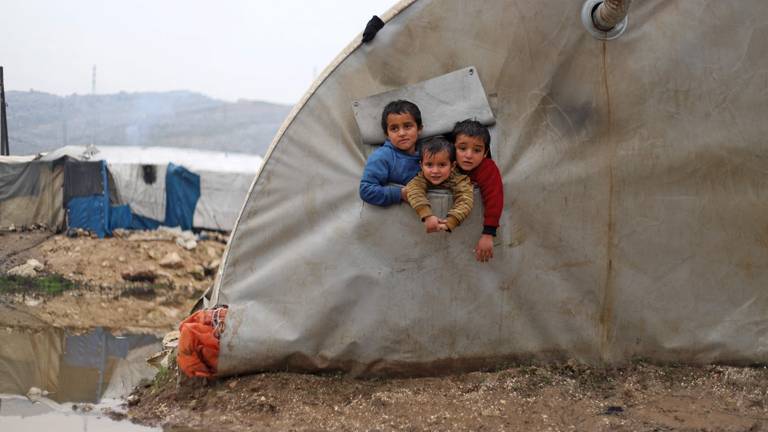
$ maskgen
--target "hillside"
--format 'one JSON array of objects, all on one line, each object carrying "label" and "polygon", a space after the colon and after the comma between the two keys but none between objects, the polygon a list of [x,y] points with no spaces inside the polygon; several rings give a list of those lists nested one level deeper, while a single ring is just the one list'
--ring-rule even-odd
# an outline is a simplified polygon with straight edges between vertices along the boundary
[{"label": "hillside", "polygon": [[33,91],[26,92],[8,91],[6,95],[10,149],[12,155],[32,154],[57,148],[66,145],[103,145],[164,146],[259,154],[263,155],[291,107],[287,105],[242,100],[233,103],[210,98],[201,94],[184,91],[156,93],[123,93],[108,95],[72,95],[64,97]]}]

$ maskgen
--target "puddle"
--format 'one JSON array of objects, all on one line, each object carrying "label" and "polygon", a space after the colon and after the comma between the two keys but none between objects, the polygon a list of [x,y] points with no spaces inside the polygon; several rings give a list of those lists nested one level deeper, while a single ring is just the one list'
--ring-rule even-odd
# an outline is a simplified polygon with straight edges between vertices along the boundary
[{"label": "puddle", "polygon": [[33,431],[53,429],[60,431],[141,431],[160,430],[135,425],[129,422],[116,422],[105,416],[100,410],[119,406],[119,397],[126,395],[143,379],[151,379],[157,371],[146,363],[145,359],[161,349],[160,338],[151,334],[126,334],[114,335],[100,327],[86,333],[71,333],[59,328],[8,328],[0,331],[0,413],[0,431]]},{"label": "puddle", "polygon": [[120,422],[112,420],[101,413],[80,414],[72,410],[70,403],[60,405],[53,401],[43,399],[34,403],[25,397],[10,395],[0,395],[0,429],[4,432],[34,432],[50,430],[69,432],[101,431],[106,432],[139,432],[160,431],[161,429],[141,426],[125,421]]}]

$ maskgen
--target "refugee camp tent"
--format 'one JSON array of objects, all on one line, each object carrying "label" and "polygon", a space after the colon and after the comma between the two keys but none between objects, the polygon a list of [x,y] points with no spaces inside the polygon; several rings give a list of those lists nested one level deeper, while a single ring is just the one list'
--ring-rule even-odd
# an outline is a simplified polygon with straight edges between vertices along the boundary
[{"label": "refugee camp tent", "polygon": [[0,156],[0,227],[18,226],[38,224],[44,224],[54,230],[63,229],[65,220],[64,216],[63,199],[64,168],[62,161],[36,161],[34,156]]},{"label": "refugee camp tent", "polygon": [[178,226],[185,229],[231,230],[261,160],[261,156],[176,148],[112,146],[66,146],[43,155],[0,157],[0,226],[44,224],[57,231],[66,227],[90,229],[103,238],[116,228],[137,229],[154,229],[161,225]]},{"label": "refugee camp tent", "polygon": [[[102,181],[113,186],[108,202],[113,206],[110,215],[103,215],[113,228],[140,228],[153,229],[160,225],[180,226],[184,229],[196,228],[227,231],[231,230],[254,175],[261,163],[261,157],[257,155],[225,153],[200,150],[157,147],[103,146],[94,147],[66,146],[45,155],[41,160],[52,161],[67,157],[83,164],[103,162],[108,178]],[[81,184],[86,177],[99,179],[99,175],[77,175]],[[93,215],[93,205],[89,205],[88,210],[84,214]],[[92,229],[97,222],[92,222],[85,226]],[[90,198],[98,195],[89,193]]]},{"label": "refugee camp tent", "polygon": [[[230,305],[219,358],[219,375],[269,369],[342,370],[362,373],[431,372],[497,365],[502,359],[572,359],[595,362],[621,362],[636,356],[662,361],[751,363],[768,361],[768,270],[768,169],[766,82],[768,75],[768,3],[760,0],[688,2],[649,0],[632,3],[624,34],[610,41],[596,38],[582,24],[582,2],[551,0],[486,0],[480,4],[458,0],[403,0],[383,16],[384,26],[370,43],[353,42],[321,75],[280,129],[253,184],[230,241],[210,303]],[[482,205],[479,199],[470,219],[451,234],[427,234],[408,205],[380,208],[364,204],[358,196],[358,182],[371,146],[363,141],[366,131],[355,115],[355,106],[382,92],[405,90],[404,97],[422,94],[423,113],[464,100],[460,93],[429,94],[430,81],[470,67],[478,74],[495,122],[492,151],[504,179],[505,205],[491,263],[476,262],[471,251],[479,235]],[[445,197],[430,197],[443,209]]]}]

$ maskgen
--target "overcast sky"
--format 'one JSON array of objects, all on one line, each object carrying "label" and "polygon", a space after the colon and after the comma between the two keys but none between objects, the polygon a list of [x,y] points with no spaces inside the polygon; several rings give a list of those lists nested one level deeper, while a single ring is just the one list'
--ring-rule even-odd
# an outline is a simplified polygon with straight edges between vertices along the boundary
[{"label": "overcast sky", "polygon": [[96,65],[96,92],[101,94],[118,92],[192,90],[217,98],[232,101],[240,98],[285,103],[297,102],[315,78],[346,45],[361,32],[372,15],[381,15],[398,0],[224,0],[220,2],[193,0],[0,0],[0,66],[4,67],[6,90],[36,90],[62,95],[91,93],[92,67]]}]

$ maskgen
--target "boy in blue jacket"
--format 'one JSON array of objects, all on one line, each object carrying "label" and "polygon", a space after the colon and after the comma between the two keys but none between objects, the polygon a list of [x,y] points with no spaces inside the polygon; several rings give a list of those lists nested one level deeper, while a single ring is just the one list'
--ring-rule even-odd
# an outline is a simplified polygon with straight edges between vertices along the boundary
[{"label": "boy in blue jacket", "polygon": [[368,159],[360,182],[359,191],[361,199],[370,204],[386,207],[407,200],[404,187],[418,172],[420,168],[420,160],[417,148],[417,141],[423,127],[420,110],[414,103],[404,100],[397,100],[387,104],[382,113],[381,123],[383,131],[387,138],[383,145],[372,153]]}]

